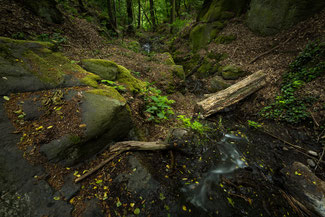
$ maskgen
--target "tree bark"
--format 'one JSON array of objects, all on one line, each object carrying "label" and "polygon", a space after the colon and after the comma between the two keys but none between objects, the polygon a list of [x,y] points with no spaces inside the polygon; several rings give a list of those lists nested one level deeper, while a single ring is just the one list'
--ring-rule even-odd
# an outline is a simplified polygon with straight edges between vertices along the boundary
[{"label": "tree bark", "polygon": [[112,29],[113,30],[117,33],[118,33],[117,28],[115,13],[115,8],[113,8],[112,0],[107,0],[107,2],[109,21],[108,29]]},{"label": "tree bark", "polygon": [[137,28],[140,29],[141,25],[141,0],[138,0],[138,24]]},{"label": "tree bark", "polygon": [[132,34],[134,33],[133,22],[133,9],[132,0],[126,0],[127,6],[127,12],[128,16],[127,23],[127,32],[128,34]]},{"label": "tree bark", "polygon": [[234,104],[250,95],[263,87],[266,83],[265,79],[266,75],[263,71],[259,71],[254,73],[243,80],[231,86],[226,89],[213,94],[209,94],[209,97],[197,103],[196,109],[200,112],[203,118],[205,118],[217,112],[222,110],[227,107]]},{"label": "tree bark", "polygon": [[[175,20],[175,12],[176,2],[175,1],[177,0],[171,0],[171,11],[170,24],[174,24],[173,23]],[[170,32],[173,33],[173,27],[171,27]]]},{"label": "tree bark", "polygon": [[150,5],[150,12],[151,20],[153,27],[154,32],[156,29],[156,21],[155,16],[154,5],[154,1],[152,0],[149,1]]}]

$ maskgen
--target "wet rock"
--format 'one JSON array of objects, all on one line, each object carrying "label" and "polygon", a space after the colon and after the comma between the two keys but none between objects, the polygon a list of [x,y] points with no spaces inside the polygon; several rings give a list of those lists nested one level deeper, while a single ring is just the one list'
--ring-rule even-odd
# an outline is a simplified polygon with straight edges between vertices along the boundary
[{"label": "wet rock", "polygon": [[317,157],[318,155],[318,153],[314,151],[310,150],[307,152],[307,153],[312,156]]},{"label": "wet rock", "polygon": [[311,159],[307,159],[307,164],[311,167],[315,167],[316,166],[315,162]]},{"label": "wet rock", "polygon": [[105,216],[99,204],[99,200],[97,199],[93,199],[86,202],[86,206],[85,210],[82,215],[82,217],[103,217]]},{"label": "wet rock", "polygon": [[179,128],[175,129],[173,129],[172,132],[171,136],[172,136],[177,139],[181,139],[188,134],[188,130]]},{"label": "wet rock", "polygon": [[281,170],[282,173],[285,179],[284,184],[286,188],[292,196],[299,201],[308,208],[321,216],[325,216],[325,182],[321,180],[313,173],[311,171],[308,167],[303,164],[299,162],[294,162],[293,164]]}]

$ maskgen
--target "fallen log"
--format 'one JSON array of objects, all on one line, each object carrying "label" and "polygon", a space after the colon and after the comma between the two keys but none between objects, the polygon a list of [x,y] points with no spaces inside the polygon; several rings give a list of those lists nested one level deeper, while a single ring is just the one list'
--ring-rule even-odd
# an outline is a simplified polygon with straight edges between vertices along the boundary
[{"label": "fallen log", "polygon": [[263,71],[259,71],[249,76],[243,80],[223,90],[213,94],[209,94],[209,97],[197,103],[196,109],[201,113],[202,118],[205,118],[217,112],[222,110],[227,107],[234,104],[260,89],[266,84],[265,78],[266,76]]},{"label": "fallen log", "polygon": [[160,142],[153,142],[133,141],[122,141],[124,142],[119,142],[110,147],[110,153],[112,153],[109,157],[93,168],[83,175],[75,179],[75,183],[77,183],[81,181],[91,175],[98,170],[111,161],[120,154],[126,151],[137,150],[145,151],[152,150],[163,150],[172,148],[173,146],[169,144],[167,144]]}]

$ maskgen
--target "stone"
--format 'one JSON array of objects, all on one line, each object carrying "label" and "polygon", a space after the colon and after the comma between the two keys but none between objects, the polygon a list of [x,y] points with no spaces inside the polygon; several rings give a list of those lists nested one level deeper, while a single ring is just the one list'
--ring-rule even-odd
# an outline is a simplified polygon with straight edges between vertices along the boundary
[{"label": "stone", "polygon": [[164,59],[164,64],[169,65],[175,65],[174,59],[173,58],[171,54],[167,52],[166,52],[162,54]]},{"label": "stone", "polygon": [[103,217],[105,216],[99,204],[101,202],[97,199],[92,199],[87,201],[86,202],[86,206],[85,210],[82,215],[82,217]]},{"label": "stone", "polygon": [[83,66],[86,70],[90,72],[98,75],[103,79],[112,81],[116,80],[117,76],[117,75],[119,72],[118,66],[115,62],[107,60],[97,59],[82,59],[81,62]]},{"label": "stone", "polygon": [[286,151],[290,150],[286,147],[281,148],[284,150],[282,151]]},{"label": "stone", "polygon": [[54,45],[50,43],[21,40],[15,40],[3,37],[0,37],[0,77],[4,77],[7,79],[0,79],[0,95],[8,95],[9,93],[13,93],[35,91],[47,89],[53,89],[59,87],[63,88],[64,87],[79,86],[84,83],[78,77],[82,78],[90,74],[77,65],[71,63],[69,59],[64,56],[60,53],[51,51]]},{"label": "stone", "polygon": [[307,164],[311,167],[315,167],[316,166],[315,162],[311,159],[307,159]]},{"label": "stone", "polygon": [[294,162],[292,165],[288,166],[281,170],[284,177],[284,183],[285,187],[289,192],[292,195],[300,202],[308,208],[316,213],[321,216],[325,216],[325,182],[320,179],[313,173],[311,171],[308,167],[303,164],[299,162]]},{"label": "stone", "polygon": [[325,1],[313,0],[252,0],[250,4],[250,8],[248,12],[247,19],[247,24],[250,29],[260,34],[265,35],[272,35],[289,28],[295,24],[313,15],[325,7]]},{"label": "stone", "polygon": [[219,67],[219,63],[215,60],[211,59],[207,57],[205,57],[201,65],[197,70],[196,75],[200,78],[205,78],[210,76],[211,75],[216,74],[214,73],[218,72]]},{"label": "stone", "polygon": [[232,85],[231,84],[230,82],[225,80],[220,76],[215,76],[209,81],[208,90],[211,92],[215,92],[228,88],[228,87]]},{"label": "stone", "polygon": [[[40,151],[45,154],[48,159],[52,162],[59,162],[64,165],[70,166],[90,157],[101,150],[112,142],[126,137],[132,127],[132,123],[129,108],[127,107],[125,99],[113,88],[109,88],[106,90],[102,90],[95,89],[82,92],[83,99],[81,99],[82,123],[86,124],[84,135],[80,137],[77,135],[67,134],[58,139],[54,140],[49,143],[42,145]],[[108,90],[116,91],[112,93]]]},{"label": "stone", "polygon": [[222,72],[222,77],[226,80],[235,80],[246,75],[247,73],[239,68],[239,67],[232,65],[227,66],[223,67]]},{"label": "stone", "polygon": [[312,156],[317,157],[318,157],[318,153],[314,151],[310,150],[308,150],[307,153]]},{"label": "stone", "polygon": [[27,101],[26,99],[22,105],[22,110],[25,114],[24,120],[29,121],[36,120],[40,118],[43,113],[40,109],[42,105],[40,101],[35,101],[31,99],[28,99]]},{"label": "stone", "polygon": [[173,65],[171,70],[173,75],[174,75],[180,79],[185,79],[185,74],[184,69],[182,65]]},{"label": "stone", "polygon": [[184,138],[184,136],[185,136],[189,133],[188,130],[179,128],[175,129],[173,129],[171,135],[173,138],[180,139]]}]

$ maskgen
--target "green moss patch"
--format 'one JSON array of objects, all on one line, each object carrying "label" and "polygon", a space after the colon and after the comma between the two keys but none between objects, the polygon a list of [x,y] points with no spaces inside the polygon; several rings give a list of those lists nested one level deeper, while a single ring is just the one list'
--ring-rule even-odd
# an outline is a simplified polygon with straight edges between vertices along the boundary
[{"label": "green moss patch", "polygon": [[83,66],[86,70],[90,72],[98,75],[104,79],[109,80],[115,80],[119,71],[118,66],[115,62],[107,60],[99,59],[84,59],[81,61]]},{"label": "green moss patch", "polygon": [[102,89],[93,89],[86,91],[89,93],[90,93],[103,96],[107,96],[107,97],[115,99],[121,102],[126,103],[126,99],[121,95],[120,94],[117,90],[112,87],[107,87],[107,86]]},{"label": "green moss patch", "polygon": [[127,89],[128,89],[132,92],[138,92],[141,90],[145,89],[146,86],[145,83],[131,75],[130,71],[124,67],[119,65],[118,64],[119,73],[116,80],[121,84],[125,85]]}]

